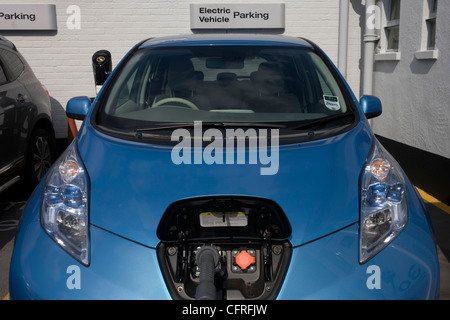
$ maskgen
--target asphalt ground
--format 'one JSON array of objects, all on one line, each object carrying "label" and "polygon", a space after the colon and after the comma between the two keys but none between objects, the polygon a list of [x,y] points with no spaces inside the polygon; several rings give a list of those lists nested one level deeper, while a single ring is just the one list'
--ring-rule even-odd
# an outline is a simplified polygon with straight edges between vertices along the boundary
[{"label": "asphalt ground", "polygon": [[[30,194],[25,188],[19,184],[10,188],[0,195],[0,299],[9,299],[9,287],[8,282],[9,270],[9,266],[14,244],[14,238],[17,225],[23,209]],[[450,300],[450,231],[450,207],[424,192],[420,190],[419,191],[424,199],[429,212],[436,235],[441,275],[440,300]]]}]

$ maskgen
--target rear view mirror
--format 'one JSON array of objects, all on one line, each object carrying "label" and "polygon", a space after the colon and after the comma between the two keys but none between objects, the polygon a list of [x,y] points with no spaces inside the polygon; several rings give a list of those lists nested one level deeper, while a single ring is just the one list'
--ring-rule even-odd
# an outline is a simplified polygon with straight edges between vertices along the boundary
[{"label": "rear view mirror", "polygon": [[208,58],[206,61],[206,67],[209,69],[241,69],[245,66],[243,61],[236,61],[225,60],[222,58]]},{"label": "rear view mirror", "polygon": [[382,114],[382,104],[379,98],[369,95],[365,95],[361,97],[360,102],[361,107],[367,119],[375,118],[376,117]]}]

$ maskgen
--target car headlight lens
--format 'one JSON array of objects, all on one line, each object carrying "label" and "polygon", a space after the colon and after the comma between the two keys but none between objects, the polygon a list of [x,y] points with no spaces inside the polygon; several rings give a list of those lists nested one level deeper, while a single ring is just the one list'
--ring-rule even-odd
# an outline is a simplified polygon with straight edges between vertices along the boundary
[{"label": "car headlight lens", "polygon": [[376,142],[374,149],[366,164],[361,176],[361,197],[360,220],[360,263],[364,263],[370,259],[388,245],[406,226],[408,219],[408,205],[405,181],[404,177],[396,161]]},{"label": "car headlight lens", "polygon": [[89,250],[88,177],[83,165],[77,152],[75,143],[73,143],[59,159],[51,169],[48,174],[44,186],[40,215],[42,227],[54,241],[81,263],[85,265],[89,265]]}]

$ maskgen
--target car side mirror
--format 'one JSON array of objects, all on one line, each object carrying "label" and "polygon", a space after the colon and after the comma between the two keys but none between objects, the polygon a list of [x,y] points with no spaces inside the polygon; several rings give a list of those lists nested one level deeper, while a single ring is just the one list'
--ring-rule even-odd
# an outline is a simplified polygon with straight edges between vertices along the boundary
[{"label": "car side mirror", "polygon": [[375,118],[376,117],[382,114],[382,104],[379,98],[369,95],[365,95],[361,97],[360,102],[361,107],[367,119]]},{"label": "car side mirror", "polygon": [[78,97],[75,97],[71,99],[67,102],[66,111],[67,118],[68,117],[77,120],[84,120],[84,119],[88,113],[91,106],[91,100],[86,96],[82,96]]}]

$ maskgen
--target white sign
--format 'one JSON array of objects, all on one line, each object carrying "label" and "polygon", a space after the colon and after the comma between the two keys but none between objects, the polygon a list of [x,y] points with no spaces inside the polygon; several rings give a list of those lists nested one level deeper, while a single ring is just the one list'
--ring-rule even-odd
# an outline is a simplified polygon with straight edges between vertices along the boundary
[{"label": "white sign", "polygon": [[0,30],[57,30],[56,11],[56,5],[52,4],[5,4],[7,5],[0,4]]},{"label": "white sign", "polygon": [[278,4],[231,4],[222,3],[218,4],[191,4],[190,9],[191,29],[285,29],[285,5],[280,3]]}]

